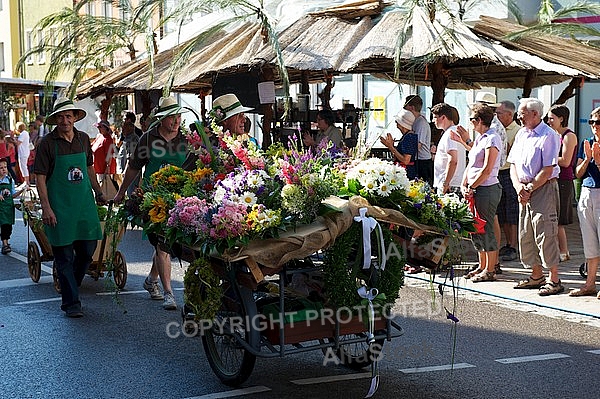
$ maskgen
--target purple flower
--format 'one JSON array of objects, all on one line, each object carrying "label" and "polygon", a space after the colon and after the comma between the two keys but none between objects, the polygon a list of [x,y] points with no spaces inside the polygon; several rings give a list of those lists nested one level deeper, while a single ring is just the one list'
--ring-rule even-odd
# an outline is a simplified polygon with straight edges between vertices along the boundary
[{"label": "purple flower", "polygon": [[459,320],[454,314],[450,312],[446,309],[445,308],[446,314],[447,319],[448,319],[458,324]]},{"label": "purple flower", "polygon": [[413,206],[417,209],[421,209],[423,205],[420,203],[415,203]]}]

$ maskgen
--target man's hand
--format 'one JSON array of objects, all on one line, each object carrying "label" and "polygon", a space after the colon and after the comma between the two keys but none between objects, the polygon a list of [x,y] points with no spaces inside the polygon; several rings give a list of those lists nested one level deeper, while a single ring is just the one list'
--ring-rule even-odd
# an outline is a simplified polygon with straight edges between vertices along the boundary
[{"label": "man's hand", "polygon": [[42,207],[42,220],[43,224],[48,225],[53,227],[57,225],[57,220],[55,215],[53,211],[50,207]]},{"label": "man's hand", "polygon": [[530,200],[531,192],[530,192],[526,189],[526,185],[522,184],[521,184],[519,188],[518,193],[519,202],[523,205],[525,205]]}]

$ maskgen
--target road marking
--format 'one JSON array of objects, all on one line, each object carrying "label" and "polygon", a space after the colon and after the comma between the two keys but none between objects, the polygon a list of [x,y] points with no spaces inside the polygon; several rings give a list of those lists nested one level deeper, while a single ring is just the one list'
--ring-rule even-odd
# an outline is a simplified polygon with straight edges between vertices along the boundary
[{"label": "road marking", "polygon": [[458,363],[452,364],[437,366],[419,367],[414,368],[400,369],[399,371],[406,374],[413,373],[431,372],[436,371],[455,370],[459,369],[472,368],[477,366],[467,363]]},{"label": "road marking", "polygon": [[0,281],[0,289],[9,288],[15,288],[41,284],[49,283],[53,282],[52,276],[44,276],[40,278],[38,283],[33,282],[32,280],[28,278],[16,279]]},{"label": "road marking", "polygon": [[[148,293],[148,291],[146,290],[137,290],[135,291],[119,291],[118,293],[119,295],[130,294],[139,294]],[[96,295],[101,296],[115,295],[117,291],[111,291],[109,292],[100,292],[96,293]],[[182,291],[185,289],[183,288],[173,288],[173,291]]]},{"label": "road marking", "polygon": [[223,392],[213,393],[205,395],[186,398],[187,399],[213,399],[226,398],[245,395],[264,392],[271,391],[271,389],[267,387],[263,386],[256,386],[252,387]]},{"label": "road marking", "polygon": [[295,380],[289,381],[294,384],[299,385],[308,385],[322,383],[327,383],[331,382],[352,380],[359,379],[370,378],[372,373],[359,373],[357,374],[351,374],[331,376],[311,378]]},{"label": "road marking", "polygon": [[586,352],[588,352],[594,354],[599,354],[600,356],[600,350],[590,350]]},{"label": "road marking", "polygon": [[[17,253],[13,252],[12,252],[8,254],[10,255],[9,256],[26,264],[28,264],[28,260],[27,257]],[[46,273],[51,274],[52,274],[52,268],[44,265],[45,264],[41,264],[41,270]]]},{"label": "road marking", "polygon": [[550,354],[538,355],[518,357],[511,358],[497,359],[494,361],[504,364],[524,363],[525,362],[540,361],[565,358],[571,357],[569,355],[558,353],[554,353]]},{"label": "road marking", "polygon": [[16,302],[13,304],[17,305],[21,305],[34,304],[49,302],[60,301],[63,299],[60,297],[55,297],[57,298],[52,298],[42,299],[27,301]]}]

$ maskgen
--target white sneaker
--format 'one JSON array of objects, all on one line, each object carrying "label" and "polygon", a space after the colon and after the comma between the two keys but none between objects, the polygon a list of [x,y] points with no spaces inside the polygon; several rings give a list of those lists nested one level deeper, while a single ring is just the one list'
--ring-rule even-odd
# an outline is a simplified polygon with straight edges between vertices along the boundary
[{"label": "white sneaker", "polygon": [[175,310],[177,309],[177,305],[174,297],[172,293],[170,292],[165,292],[164,295],[163,308],[167,310]]},{"label": "white sneaker", "polygon": [[158,284],[158,282],[154,282],[150,281],[146,277],[143,284],[143,288],[149,292],[152,300],[160,300],[164,298],[164,297]]}]

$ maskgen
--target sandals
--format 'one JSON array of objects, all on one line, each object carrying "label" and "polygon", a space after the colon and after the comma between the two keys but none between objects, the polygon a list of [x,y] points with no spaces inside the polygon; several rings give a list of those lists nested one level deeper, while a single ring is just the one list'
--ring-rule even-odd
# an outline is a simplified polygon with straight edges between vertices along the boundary
[{"label": "sandals", "polygon": [[496,263],[495,267],[494,268],[494,273],[497,274],[502,274],[503,272],[501,268],[501,267],[500,263]]},{"label": "sandals", "polygon": [[576,289],[570,292],[569,291],[569,296],[573,297],[590,296],[595,296],[597,292],[596,288],[595,287],[593,288],[582,288]]},{"label": "sandals", "polygon": [[555,295],[564,292],[564,286],[562,285],[560,280],[556,283],[555,283],[551,281],[546,284],[539,289],[538,295],[543,296]]},{"label": "sandals", "polygon": [[533,279],[532,277],[528,277],[528,279],[519,281],[517,285],[512,288],[517,289],[539,289],[543,287],[546,283],[546,281],[545,276],[543,276],[537,279]]},{"label": "sandals", "polygon": [[495,274],[496,273],[492,272],[485,271],[471,278],[471,280],[473,283],[489,281],[495,281],[496,279]]},{"label": "sandals", "polygon": [[2,246],[1,253],[4,255],[6,255],[12,251],[10,244],[7,244]]},{"label": "sandals", "polygon": [[[466,274],[464,276],[465,279],[470,279],[485,271],[482,269],[477,268],[470,271]],[[478,266],[477,264],[476,266]]]}]

